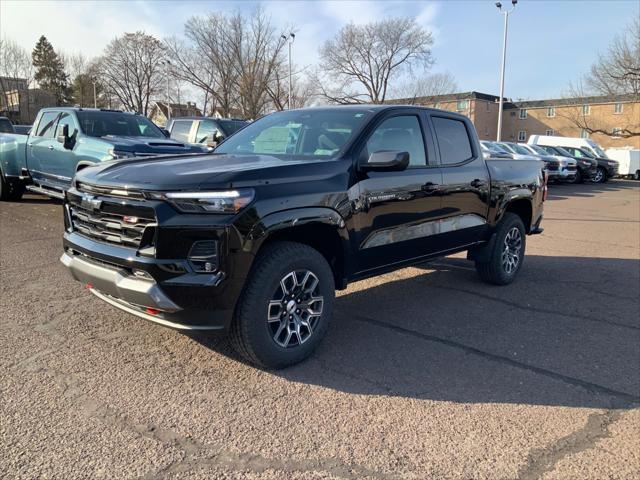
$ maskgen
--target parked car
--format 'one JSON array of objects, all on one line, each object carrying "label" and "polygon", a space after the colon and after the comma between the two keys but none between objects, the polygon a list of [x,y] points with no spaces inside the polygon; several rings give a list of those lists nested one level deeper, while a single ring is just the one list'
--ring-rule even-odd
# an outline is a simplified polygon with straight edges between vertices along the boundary
[{"label": "parked car", "polygon": [[554,146],[579,148],[591,153],[594,158],[597,157],[606,158],[606,154],[602,148],[597,143],[591,139],[586,138],[540,135],[531,135],[527,143],[530,144],[535,144],[543,146]]},{"label": "parked car", "polygon": [[590,158],[585,154],[581,157],[577,157],[562,147],[539,145],[543,149],[551,154],[565,156],[573,158],[577,161],[577,168],[576,177],[574,183],[581,183],[586,180],[592,180],[596,176],[598,164],[595,160]]},{"label": "parked car", "polygon": [[619,165],[618,174],[622,176],[634,178],[636,180],[640,180],[640,149],[635,149],[627,147],[628,148],[611,148],[606,150],[607,157],[618,162]]},{"label": "parked car", "polygon": [[0,134],[0,200],[19,199],[26,189],[57,198],[63,198],[63,192],[70,186],[72,178],[76,172],[90,165],[116,159],[164,154],[199,153],[206,151],[203,147],[188,145],[165,138],[164,134],[144,116],[118,111],[61,107],[42,109],[37,116],[34,126],[29,135]]},{"label": "parked car", "polygon": [[619,170],[618,162],[606,158],[598,157],[594,157],[590,150],[563,145],[562,148],[566,150],[576,158],[587,158],[595,160],[597,165],[597,169],[591,180],[596,183],[603,183],[618,175],[618,168]]},{"label": "parked car", "polygon": [[127,160],[90,167],[79,172],[66,196],[63,263],[74,277],[104,301],[134,315],[178,329],[229,331],[233,346],[246,360],[264,367],[276,368],[294,364],[309,356],[327,331],[334,303],[335,288],[344,289],[349,283],[457,251],[467,251],[483,281],[501,285],[512,282],[523,263],[526,235],[540,233],[547,179],[541,161],[484,160],[472,121],[458,114],[419,107],[371,105],[330,107],[282,111],[262,117],[222,143],[212,155]]},{"label": "parked car", "polygon": [[32,127],[31,125],[14,125],[14,133],[22,135],[28,135]]},{"label": "parked car", "polygon": [[[525,149],[535,156],[537,156],[546,162],[549,170],[549,181],[575,182],[577,169],[577,160],[570,157],[565,157],[558,155],[553,155],[546,151],[541,147],[537,145],[518,144],[519,147]],[[557,162],[558,166],[557,168],[549,169],[551,162]]]},{"label": "parked car", "polygon": [[205,145],[211,149],[214,148],[225,139],[246,126],[249,122],[244,120],[236,119],[218,119],[210,117],[177,117],[170,120],[167,126],[167,130],[171,138],[178,141],[193,144]]},{"label": "parked car", "polygon": [[14,127],[11,121],[6,117],[0,117],[0,133],[15,133]]},{"label": "parked car", "polygon": [[480,145],[483,153],[486,159],[493,158],[514,159],[513,155],[493,145],[488,141],[480,141]]}]

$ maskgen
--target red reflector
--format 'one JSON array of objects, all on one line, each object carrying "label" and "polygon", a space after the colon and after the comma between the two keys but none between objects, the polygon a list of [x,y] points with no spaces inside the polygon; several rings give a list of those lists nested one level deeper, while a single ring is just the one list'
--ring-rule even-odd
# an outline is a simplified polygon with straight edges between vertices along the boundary
[{"label": "red reflector", "polygon": [[145,310],[147,314],[153,315],[157,315],[160,311],[156,309],[148,307],[147,306],[146,310]]},{"label": "red reflector", "polygon": [[94,288],[92,287],[94,286],[90,283],[87,283],[85,286],[85,288],[90,289]]}]

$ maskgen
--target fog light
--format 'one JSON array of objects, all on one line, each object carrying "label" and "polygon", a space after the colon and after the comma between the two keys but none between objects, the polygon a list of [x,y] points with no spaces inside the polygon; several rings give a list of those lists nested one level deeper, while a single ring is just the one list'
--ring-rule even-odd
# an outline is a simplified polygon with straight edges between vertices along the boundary
[{"label": "fog light", "polygon": [[207,273],[216,271],[218,267],[218,242],[214,240],[207,240],[205,241],[198,241],[194,242],[189,252],[188,259],[194,271]]}]

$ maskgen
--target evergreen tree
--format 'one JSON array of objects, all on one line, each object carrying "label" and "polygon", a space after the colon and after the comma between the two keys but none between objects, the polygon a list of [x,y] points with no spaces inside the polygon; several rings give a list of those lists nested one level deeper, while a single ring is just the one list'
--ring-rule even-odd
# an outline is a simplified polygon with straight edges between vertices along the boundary
[{"label": "evergreen tree", "polygon": [[62,105],[68,101],[69,94],[68,77],[64,70],[64,65],[61,59],[45,36],[41,36],[36,45],[32,53],[32,58],[33,64],[36,70],[34,77],[42,89],[47,90],[55,94],[58,105]]}]

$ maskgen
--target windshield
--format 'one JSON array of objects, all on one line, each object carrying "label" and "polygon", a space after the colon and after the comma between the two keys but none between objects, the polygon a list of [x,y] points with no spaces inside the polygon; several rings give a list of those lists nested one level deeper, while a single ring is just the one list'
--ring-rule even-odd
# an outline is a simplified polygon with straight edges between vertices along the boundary
[{"label": "windshield", "polygon": [[577,155],[575,155],[579,157],[581,156],[590,158],[594,158],[594,156],[592,152],[587,149],[580,148],[576,148]]},{"label": "windshield", "polygon": [[528,145],[528,147],[538,154],[541,155],[549,155],[549,152],[544,149],[545,148],[540,147],[537,145]]},{"label": "windshield", "polygon": [[553,149],[561,155],[568,157],[572,157],[573,155],[568,151],[561,147],[553,147]]},{"label": "windshield", "polygon": [[516,153],[515,151],[510,145],[502,143],[494,143],[493,145],[497,148],[501,150],[506,153]]},{"label": "windshield", "polygon": [[249,125],[225,141],[216,149],[216,153],[245,154],[262,154],[285,158],[315,159],[335,157],[361,127],[370,114],[367,110],[349,109],[342,110],[310,109],[306,110],[279,112],[264,117]]},{"label": "windshield", "polygon": [[147,137],[158,138],[166,138],[161,130],[145,117],[128,113],[97,111],[78,111],[77,114],[82,130],[86,135],[94,137],[113,136]]},{"label": "windshield", "polygon": [[608,157],[603,149],[597,145],[591,145],[591,148],[596,155],[597,156],[603,158],[608,158]]},{"label": "windshield", "polygon": [[512,144],[511,147],[517,152],[515,153],[526,155],[531,155],[531,152],[526,148],[520,145],[516,144]]}]

